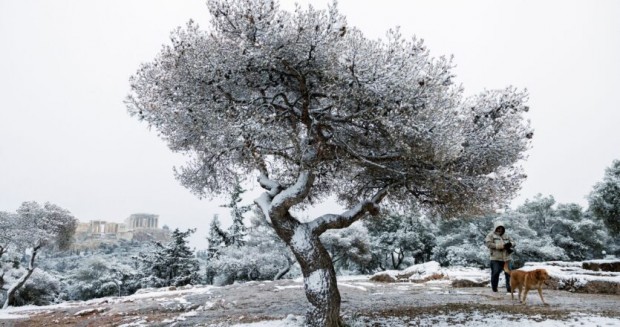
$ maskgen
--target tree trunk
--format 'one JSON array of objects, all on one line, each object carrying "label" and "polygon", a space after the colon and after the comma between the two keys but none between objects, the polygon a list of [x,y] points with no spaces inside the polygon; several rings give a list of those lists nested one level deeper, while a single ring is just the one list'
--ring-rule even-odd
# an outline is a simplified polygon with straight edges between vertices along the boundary
[{"label": "tree trunk", "polygon": [[274,281],[280,279],[289,272],[292,267],[292,266],[294,263],[291,258],[290,259],[288,255],[285,255],[285,258],[287,262],[287,266],[283,268],[278,272],[274,278]]},{"label": "tree trunk", "polygon": [[295,184],[282,191],[281,185],[268,179],[266,173],[261,175],[259,182],[266,191],[255,201],[268,218],[277,234],[293,252],[302,271],[306,296],[312,307],[306,314],[306,325],[314,327],[339,327],[344,325],[340,318],[340,309],[341,299],[337,286],[336,273],[330,256],[328,252],[320,241],[319,236],[328,229],[334,229],[345,228],[361,218],[367,213],[375,214],[379,212],[378,204],[387,193],[387,186],[376,193],[371,200],[362,202],[340,215],[326,214],[308,223],[301,223],[290,214],[289,209],[293,206],[302,202],[309,194],[314,178],[313,174],[308,171],[301,171]]},{"label": "tree trunk", "polygon": [[318,235],[313,234],[307,224],[301,224],[290,216],[282,220],[272,219],[276,231],[291,249],[300,265],[304,279],[304,287],[306,296],[312,307],[306,314],[306,322],[308,326],[317,327],[334,327],[343,326],[340,316],[341,297],[337,287],[336,273],[330,255],[320,241]]},{"label": "tree trunk", "polygon": [[6,309],[10,305],[14,303],[16,291],[21,288],[32,274],[35,268],[34,263],[37,252],[40,247],[33,248],[28,267],[26,272],[13,286],[8,289],[5,302],[2,309]]}]

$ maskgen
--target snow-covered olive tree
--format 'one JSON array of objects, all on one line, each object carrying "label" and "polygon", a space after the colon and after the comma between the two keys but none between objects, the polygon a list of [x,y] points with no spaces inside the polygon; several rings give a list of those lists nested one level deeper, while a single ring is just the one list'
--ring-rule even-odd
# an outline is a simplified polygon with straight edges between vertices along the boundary
[{"label": "snow-covered olive tree", "polygon": [[77,226],[77,220],[66,210],[56,205],[49,203],[42,205],[36,202],[25,202],[17,209],[16,214],[5,215],[5,217],[11,216],[11,224],[7,226],[12,232],[11,244],[15,249],[24,251],[25,254],[29,255],[29,261],[24,274],[8,287],[3,307],[6,308],[13,303],[16,292],[24,285],[35,269],[35,262],[37,254],[46,246],[54,246],[61,249],[67,248],[70,244]]},{"label": "snow-covered olive tree", "polygon": [[[191,155],[189,163],[175,172],[182,184],[201,196],[232,191],[236,177],[256,176],[265,191],[256,201],[281,239],[291,248],[303,272],[306,295],[313,308],[307,315],[310,324],[316,326],[335,326],[339,324],[340,297],[332,261],[318,238],[325,230],[346,227],[368,214],[379,213],[379,203],[408,204],[415,200],[423,207],[445,215],[484,213],[494,209],[517,190],[523,177],[518,164],[528,146],[532,133],[522,115],[529,108],[525,105],[526,93],[510,88],[488,91],[466,99],[460,86],[453,83],[452,60],[445,58],[433,58],[420,39],[405,40],[397,30],[389,31],[385,40],[369,40],[357,29],[348,25],[333,3],[327,10],[297,8],[293,14],[282,10],[275,0],[210,0],[206,3],[213,19],[206,31],[193,22],[172,32],[171,41],[152,62],[143,64],[131,80],[131,90],[127,102],[130,113],[156,129],[172,150]],[[351,209],[339,214],[327,214],[310,221],[298,220],[290,209],[318,203],[333,194]]]}]

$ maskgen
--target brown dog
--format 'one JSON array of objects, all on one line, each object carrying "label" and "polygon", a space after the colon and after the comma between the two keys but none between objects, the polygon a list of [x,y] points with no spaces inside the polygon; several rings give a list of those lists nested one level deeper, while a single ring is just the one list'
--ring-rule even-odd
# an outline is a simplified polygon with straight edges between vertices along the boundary
[{"label": "brown dog", "polygon": [[507,260],[504,265],[504,271],[510,275],[511,297],[514,301],[514,291],[517,287],[519,301],[523,304],[525,304],[528,291],[532,289],[536,288],[544,305],[549,305],[544,300],[542,292],[542,286],[549,277],[548,272],[544,269],[538,269],[530,271],[516,270],[510,271]]}]

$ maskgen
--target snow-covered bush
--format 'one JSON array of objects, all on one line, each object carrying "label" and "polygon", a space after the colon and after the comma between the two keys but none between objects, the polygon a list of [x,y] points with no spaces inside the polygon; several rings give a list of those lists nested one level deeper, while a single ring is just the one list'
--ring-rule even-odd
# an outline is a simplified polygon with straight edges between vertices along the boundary
[{"label": "snow-covered bush", "polygon": [[405,266],[428,261],[435,246],[435,238],[436,228],[432,222],[424,217],[416,210],[411,210],[408,214],[390,213],[364,220],[364,225],[368,231],[371,244],[372,260],[370,267],[372,270],[400,269]]},{"label": "snow-covered bush", "polygon": [[367,229],[361,222],[357,222],[345,229],[330,230],[321,235],[321,240],[327,250],[330,254],[336,270],[342,274],[354,274],[367,273],[371,272],[370,267],[372,256],[370,241]]},{"label": "snow-covered bush", "polygon": [[18,306],[25,305],[47,305],[60,302],[60,301],[65,300],[61,284],[57,277],[44,271],[36,269],[26,283],[16,292],[14,305]]},{"label": "snow-covered bush", "polygon": [[489,251],[484,244],[484,238],[490,230],[495,217],[491,216],[465,220],[452,220],[442,221],[439,225],[436,240],[436,245],[433,249],[432,259],[438,262],[443,266],[458,266],[487,267],[489,263]]},{"label": "snow-covered bush", "polygon": [[99,297],[125,295],[133,294],[139,287],[135,269],[116,260],[110,260],[110,256],[95,256],[91,258],[80,261],[79,267],[67,274],[64,280],[67,295],[70,300],[86,300]]},{"label": "snow-covered bush", "polygon": [[[265,220],[258,214],[250,219],[251,226],[246,229],[246,234],[243,240],[243,245],[230,245],[220,244],[208,253],[207,264],[207,272],[211,274],[211,284],[229,284],[235,281],[260,280],[268,280],[279,279],[286,275],[295,276],[299,274],[298,269],[293,269],[294,260],[290,251],[286,246],[275,234],[272,228],[267,225]],[[210,235],[219,235],[211,232]]]}]

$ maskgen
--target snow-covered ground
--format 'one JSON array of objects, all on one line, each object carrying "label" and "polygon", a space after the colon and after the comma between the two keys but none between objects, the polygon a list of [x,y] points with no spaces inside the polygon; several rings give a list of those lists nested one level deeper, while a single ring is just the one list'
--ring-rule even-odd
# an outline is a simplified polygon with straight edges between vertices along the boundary
[{"label": "snow-covered ground", "polygon": [[[431,262],[401,271],[388,273],[401,280],[408,275],[404,282],[387,283],[371,281],[369,276],[343,276],[338,279],[342,300],[342,313],[349,326],[498,326],[620,326],[620,295],[600,294],[583,294],[549,289],[545,289],[545,299],[552,305],[543,307],[536,293],[532,295],[525,306],[512,301],[510,295],[492,293],[488,287],[476,287],[456,288],[452,287],[454,280],[469,280],[483,283],[489,279],[489,270],[455,267],[445,268]],[[233,326],[276,326],[303,326],[303,315],[308,306],[303,290],[302,278],[294,280],[250,282],[221,287],[209,286],[191,286],[174,289],[148,289],[127,297],[112,297],[40,307],[30,306],[0,310],[0,325],[21,324],[25,326],[37,326],[52,322],[64,325],[90,324],[122,326],[210,326],[214,327]],[[542,263],[527,265],[524,269],[543,267],[549,271],[552,277],[576,280],[583,277],[590,281],[604,281],[620,284],[618,273],[584,271],[577,263]]]},{"label": "snow-covered ground", "polygon": [[[544,319],[541,317],[515,316],[508,316],[500,314],[483,314],[477,311],[473,311],[470,315],[459,313],[455,315],[444,315],[429,317],[423,317],[413,320],[407,320],[399,318],[387,318],[381,319],[349,322],[350,327],[383,326],[397,327],[416,326],[450,327],[454,326],[473,327],[494,327],[498,326],[509,327],[516,327],[531,326],[535,327],[606,326],[620,326],[620,319],[597,316],[591,316],[580,314],[572,314],[565,319],[561,320],[551,319]],[[282,320],[266,321],[244,324],[238,324],[232,326],[236,327],[303,327],[303,317],[290,316]]]}]

